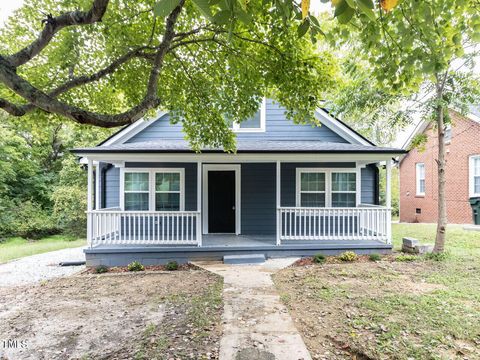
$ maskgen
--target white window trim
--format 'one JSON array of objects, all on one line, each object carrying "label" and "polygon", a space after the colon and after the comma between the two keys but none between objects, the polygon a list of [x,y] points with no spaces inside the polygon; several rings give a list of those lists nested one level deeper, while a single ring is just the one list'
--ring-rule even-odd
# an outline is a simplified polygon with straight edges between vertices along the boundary
[{"label": "white window trim", "polygon": [[260,127],[258,128],[240,128],[241,124],[237,122],[233,122],[232,127],[233,132],[238,133],[250,133],[265,132],[266,130],[266,98],[263,98],[260,108]]},{"label": "white window trim", "polygon": [[480,196],[480,193],[475,193],[474,184],[474,160],[476,159],[480,159],[480,154],[476,154],[478,155],[473,155],[469,156],[469,197],[476,197]]},{"label": "white window trim", "polygon": [[[185,207],[185,168],[120,168],[120,194],[119,194],[121,210],[124,211],[125,209],[125,173],[149,173],[149,209],[148,211],[152,212],[156,212],[155,207],[155,196],[157,192],[155,188],[155,183],[156,173],[180,173],[180,207],[179,211],[184,211]],[[141,191],[134,191],[137,192],[143,192]],[[137,211],[140,212],[146,212],[144,211]],[[173,190],[168,192],[174,192]],[[144,193],[147,191],[143,191]]]},{"label": "white window trim", "polygon": [[[296,168],[296,207],[301,207],[301,173],[325,173],[325,207],[327,208],[332,207],[332,193],[356,193],[356,203],[355,207],[358,207],[361,202],[361,166],[357,166],[354,168]],[[356,191],[332,191],[332,173],[356,173]]]},{"label": "white window trim", "polygon": [[416,192],[416,196],[425,196],[425,191],[421,192],[420,189],[420,165],[424,166],[423,167],[424,175],[423,179],[424,181],[424,190],[426,190],[426,172],[425,163],[422,163],[420,162],[415,164],[415,174]]}]

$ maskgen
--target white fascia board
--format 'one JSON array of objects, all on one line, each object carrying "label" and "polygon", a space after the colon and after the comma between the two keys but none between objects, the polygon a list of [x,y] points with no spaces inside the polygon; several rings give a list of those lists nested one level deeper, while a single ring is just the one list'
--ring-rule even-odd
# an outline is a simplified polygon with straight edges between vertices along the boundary
[{"label": "white fascia board", "polygon": [[321,109],[317,109],[316,114],[315,114],[320,121],[322,125],[324,125],[352,144],[359,144],[369,146],[374,146],[369,142],[344,125],[325,111],[325,110]]},{"label": "white fascia board", "polygon": [[147,127],[168,113],[164,111],[158,111],[155,116],[149,119],[142,118],[133,123],[105,142],[101,145],[99,147],[112,145],[123,144]]},{"label": "white fascia board", "polygon": [[282,153],[278,154],[235,154],[209,153],[205,154],[201,153],[197,154],[183,153],[118,153],[81,153],[78,155],[87,157],[90,159],[110,163],[122,161],[127,162],[195,162],[199,161],[206,162],[225,163],[246,162],[267,163],[279,161],[286,162],[327,162],[331,161],[348,162],[364,161],[370,163],[383,161],[391,159],[401,154],[383,153],[379,154],[371,153],[351,153],[331,154],[327,153],[317,154]]}]

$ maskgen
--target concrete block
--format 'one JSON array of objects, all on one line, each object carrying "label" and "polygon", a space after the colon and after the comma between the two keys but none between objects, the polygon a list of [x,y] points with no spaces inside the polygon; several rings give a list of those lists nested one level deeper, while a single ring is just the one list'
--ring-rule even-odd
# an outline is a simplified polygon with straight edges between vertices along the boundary
[{"label": "concrete block", "polygon": [[433,251],[433,245],[417,245],[415,248],[416,253],[420,254],[424,254],[429,253]]},{"label": "concrete block", "polygon": [[419,244],[419,240],[412,238],[411,238],[406,237],[402,238],[402,246],[404,246],[412,248]]},{"label": "concrete block", "polygon": [[265,261],[265,255],[263,254],[248,254],[244,255],[227,255],[223,257],[223,260],[225,264],[257,264],[264,263]]}]

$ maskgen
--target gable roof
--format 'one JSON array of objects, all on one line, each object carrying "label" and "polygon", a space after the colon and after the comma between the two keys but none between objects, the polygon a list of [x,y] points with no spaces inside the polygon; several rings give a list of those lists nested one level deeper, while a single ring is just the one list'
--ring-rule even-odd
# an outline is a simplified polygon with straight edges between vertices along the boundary
[{"label": "gable roof", "polygon": [[[427,128],[431,122],[427,120],[421,120],[416,126],[403,145],[402,149],[408,150],[414,138],[418,135],[423,133]],[[466,118],[478,123],[480,123],[480,104],[475,106],[470,106],[470,113],[463,116]],[[450,110],[456,111],[454,108]]]},{"label": "gable roof", "polygon": [[[368,146],[375,146],[375,144],[353,129],[342,121],[330,114],[328,110],[321,108],[314,113],[316,117],[320,122],[321,124],[337,134],[351,144],[356,144]],[[146,128],[162,118],[168,112],[160,111],[151,119],[140,119],[135,122],[124,127],[97,145],[99,147],[123,144],[127,142]]]}]

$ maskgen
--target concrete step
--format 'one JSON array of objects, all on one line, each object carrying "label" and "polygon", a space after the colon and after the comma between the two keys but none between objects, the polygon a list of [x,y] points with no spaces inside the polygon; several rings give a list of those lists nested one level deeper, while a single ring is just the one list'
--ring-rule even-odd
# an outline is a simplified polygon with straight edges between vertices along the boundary
[{"label": "concrete step", "polygon": [[244,265],[251,264],[259,264],[264,263],[266,258],[264,254],[249,254],[245,255],[227,255],[223,257],[223,262],[226,264],[240,264]]}]

